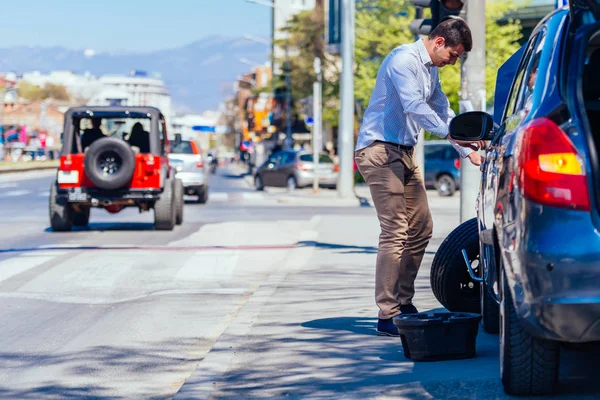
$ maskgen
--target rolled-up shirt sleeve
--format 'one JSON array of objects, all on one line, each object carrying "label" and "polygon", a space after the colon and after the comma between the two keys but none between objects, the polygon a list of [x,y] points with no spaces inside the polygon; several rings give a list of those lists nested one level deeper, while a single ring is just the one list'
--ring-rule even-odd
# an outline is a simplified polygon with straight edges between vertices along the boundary
[{"label": "rolled-up shirt sleeve", "polygon": [[424,99],[424,87],[419,82],[417,78],[416,64],[411,62],[411,58],[402,58],[398,57],[389,64],[388,73],[391,81],[397,91],[404,110],[416,122],[424,129],[433,134],[442,138],[446,138],[448,131],[448,126],[447,121],[442,120],[439,116]]}]

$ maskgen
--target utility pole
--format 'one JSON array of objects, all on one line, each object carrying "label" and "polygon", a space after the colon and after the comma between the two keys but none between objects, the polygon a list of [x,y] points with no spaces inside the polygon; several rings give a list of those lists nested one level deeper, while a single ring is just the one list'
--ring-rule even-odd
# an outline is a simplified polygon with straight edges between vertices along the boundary
[{"label": "utility pole", "polygon": [[339,178],[337,188],[338,196],[344,198],[349,198],[354,196],[353,163],[354,133],[354,89],[353,74],[354,52],[354,18],[355,0],[342,0],[341,14],[342,18],[341,41],[342,71],[340,85],[340,112],[338,138],[339,171]]},{"label": "utility pole", "polygon": [[293,146],[293,144],[291,118],[292,109],[291,108],[291,93],[290,74],[289,51],[289,47],[288,40],[286,40],[285,50],[286,60],[286,65],[285,69],[286,77],[286,109],[287,113],[286,132],[286,137],[284,143],[284,149],[291,149]]},{"label": "utility pole", "polygon": [[313,156],[313,165],[314,169],[313,174],[313,192],[316,193],[319,189],[319,178],[318,174],[319,160],[319,153],[321,149],[321,136],[322,128],[321,105],[322,90],[321,87],[322,81],[321,66],[321,62],[320,58],[314,58],[314,68],[317,80],[313,85],[313,134],[312,138]]},{"label": "utility pole", "polygon": [[[470,111],[485,111],[486,99],[485,80],[486,44],[485,1],[470,1],[466,4],[467,10],[467,19],[473,36],[473,49],[462,62],[461,103],[461,112]],[[460,175],[460,219],[461,223],[476,216],[476,202],[481,175],[479,167],[473,165],[466,159],[461,162]]]}]

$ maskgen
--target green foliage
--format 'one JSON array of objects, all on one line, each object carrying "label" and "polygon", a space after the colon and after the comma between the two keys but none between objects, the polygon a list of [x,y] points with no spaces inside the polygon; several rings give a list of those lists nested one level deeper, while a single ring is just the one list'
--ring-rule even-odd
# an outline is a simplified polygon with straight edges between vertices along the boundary
[{"label": "green foliage", "polygon": [[[363,109],[367,107],[374,85],[378,70],[383,60],[391,50],[400,45],[414,42],[414,38],[409,29],[410,22],[414,17],[415,12],[411,2],[407,0],[362,0],[356,3],[355,26],[355,97]],[[285,29],[289,33],[290,65],[290,75],[293,99],[298,100],[312,95],[312,84],[316,79],[313,67],[313,61],[315,57],[321,58],[323,66],[323,120],[331,126],[337,126],[339,115],[339,78],[341,62],[339,56],[333,56],[325,52],[324,42],[325,22],[322,8],[318,7],[313,11],[301,12],[292,18]],[[512,20],[507,24],[500,25],[496,22],[509,11],[517,8],[513,0],[486,0],[486,96],[489,104],[493,99],[497,70],[507,58],[519,48],[518,40],[522,37],[520,22]],[[460,86],[460,63],[440,69],[442,87],[449,99],[452,108],[457,112]],[[285,40],[275,42],[277,46],[285,47]],[[283,68],[285,64],[285,58],[276,60]],[[283,86],[285,80],[281,79],[279,85]]]}]

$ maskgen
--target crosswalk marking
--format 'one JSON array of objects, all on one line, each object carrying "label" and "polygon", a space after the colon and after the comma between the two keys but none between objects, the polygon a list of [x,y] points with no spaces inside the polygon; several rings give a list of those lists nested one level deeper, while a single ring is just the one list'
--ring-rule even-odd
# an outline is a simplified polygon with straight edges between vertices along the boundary
[{"label": "crosswalk marking", "polygon": [[227,201],[229,197],[228,198],[228,193],[222,192],[209,192],[209,202],[212,201]]},{"label": "crosswalk marking", "polygon": [[13,191],[9,191],[4,193],[0,193],[0,197],[15,197],[20,196],[27,195],[31,193],[31,191],[25,190],[15,190]]},{"label": "crosswalk marking", "polygon": [[56,257],[56,255],[38,255],[36,254],[32,255],[28,254],[17,257],[7,259],[0,262],[0,282],[5,280],[30,269],[34,268],[47,262]]}]

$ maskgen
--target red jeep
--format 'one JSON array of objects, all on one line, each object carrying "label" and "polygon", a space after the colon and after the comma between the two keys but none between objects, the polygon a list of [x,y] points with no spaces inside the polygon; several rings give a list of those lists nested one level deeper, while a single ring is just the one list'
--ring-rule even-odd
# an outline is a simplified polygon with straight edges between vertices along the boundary
[{"label": "red jeep", "polygon": [[183,219],[183,187],[181,181],[174,178],[175,170],[169,166],[167,131],[164,117],[158,109],[150,107],[103,107],[99,106],[91,107],[81,106],[66,111],[60,163],[56,181],[50,186],[49,213],[51,226],[54,231],[69,231],[73,226],[87,226],[91,207],[103,208],[112,213],[117,213],[126,207],[136,207],[141,211],[154,210],[155,221],[154,225],[156,230],[172,230],[175,224],[181,224]]}]

